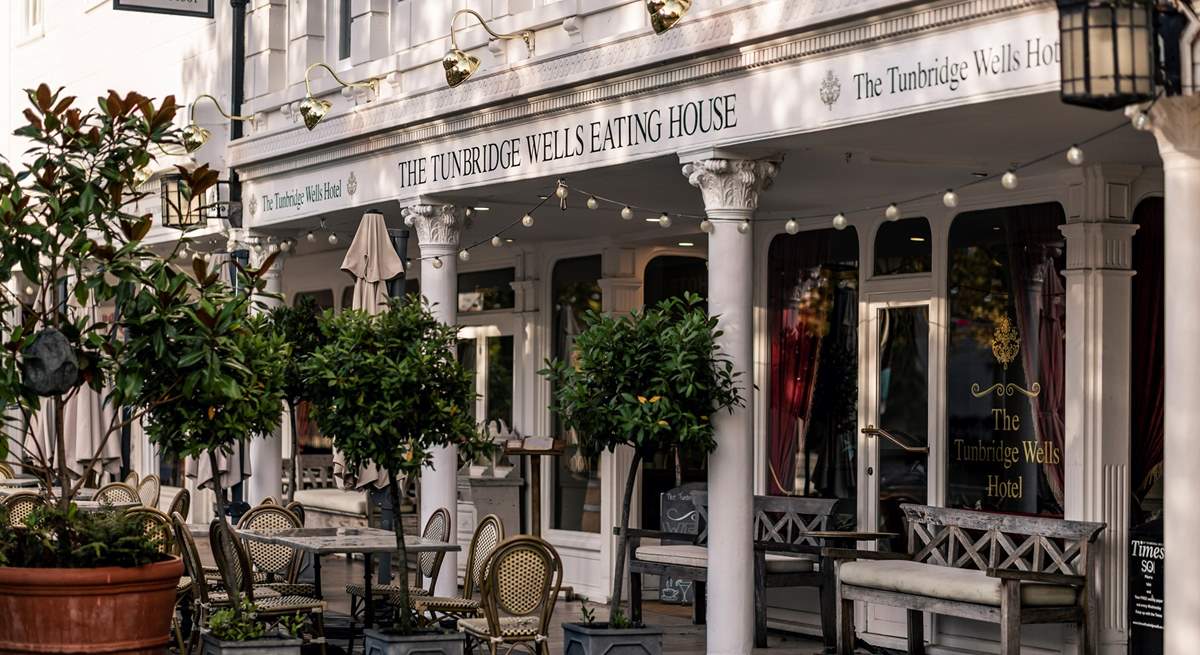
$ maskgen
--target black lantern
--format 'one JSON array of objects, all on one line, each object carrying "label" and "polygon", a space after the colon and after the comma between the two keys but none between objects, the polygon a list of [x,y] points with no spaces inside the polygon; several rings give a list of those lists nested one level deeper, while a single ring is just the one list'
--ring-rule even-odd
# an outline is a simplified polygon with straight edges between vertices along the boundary
[{"label": "black lantern", "polygon": [[1155,26],[1155,8],[1151,0],[1058,0],[1061,52],[1061,97],[1065,103],[1107,110],[1115,109],[1153,99],[1158,68]]},{"label": "black lantern", "polygon": [[240,207],[230,202],[229,195],[230,183],[226,181],[219,181],[207,190],[202,197],[192,197],[183,176],[177,172],[164,174],[161,179],[161,221],[163,226],[184,230],[200,225],[209,220],[228,220],[232,227],[241,227]]}]

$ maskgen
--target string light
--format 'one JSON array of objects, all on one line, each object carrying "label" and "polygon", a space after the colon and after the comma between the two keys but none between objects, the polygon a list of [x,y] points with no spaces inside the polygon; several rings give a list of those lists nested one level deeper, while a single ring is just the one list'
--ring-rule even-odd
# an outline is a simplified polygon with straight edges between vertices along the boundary
[{"label": "string light", "polygon": [[1018,177],[1013,169],[1010,169],[1005,172],[1001,178],[1001,184],[1005,190],[1014,190],[1018,187],[1019,183]]},{"label": "string light", "polygon": [[522,217],[521,222],[524,227],[528,228],[533,226],[535,222],[533,215],[531,213],[527,213]]},{"label": "string light", "polygon": [[902,214],[898,206],[894,203],[890,203],[885,210],[884,214],[886,219],[893,222],[898,220],[901,218]]},{"label": "string light", "polygon": [[956,208],[959,203],[959,197],[957,193],[951,189],[949,189],[943,194],[942,199],[943,205],[948,208]]},{"label": "string light", "polygon": [[586,205],[589,210],[595,210],[598,208],[599,204],[598,200],[593,196],[589,196],[588,201],[587,199]]},{"label": "string light", "polygon": [[747,234],[750,230],[750,224],[749,220],[743,220],[738,226],[738,232],[742,234]]},{"label": "string light", "polygon": [[331,245],[338,245],[338,237],[335,232],[331,232],[328,237],[328,243]]},{"label": "string light", "polygon": [[713,223],[707,218],[702,220],[699,225],[700,229],[703,233],[710,234],[712,233],[714,228]]},{"label": "string light", "polygon": [[1138,111],[1135,115],[1132,121],[1132,124],[1135,129],[1141,131],[1146,131],[1150,130],[1152,126],[1149,114],[1145,111]]},{"label": "string light", "polygon": [[470,260],[470,252],[466,249],[462,249],[458,254],[460,261],[466,262]]},{"label": "string light", "polygon": [[832,221],[833,227],[837,230],[844,230],[848,226],[848,222],[846,216],[840,212],[836,214]]},{"label": "string light", "polygon": [[499,235],[496,235],[492,237],[490,242],[492,246],[498,248],[503,245],[503,241]]},{"label": "string light", "polygon": [[279,247],[282,252],[286,253],[290,251],[292,247],[292,243],[290,239],[281,242]]},{"label": "string light", "polygon": [[311,243],[316,241],[316,236],[314,232],[310,230],[311,231],[308,231],[305,237],[307,241]]},{"label": "string light", "polygon": [[1085,159],[1083,151],[1078,145],[1072,145],[1068,150],[1066,154],[1066,158],[1069,163],[1074,166],[1079,166],[1083,164]]},{"label": "string light", "polygon": [[561,179],[557,181],[555,192],[556,197],[561,200],[564,200],[568,197],[569,193],[568,187],[566,185],[564,180]]},{"label": "string light", "polygon": [[626,206],[621,209],[620,215],[622,219],[628,221],[634,219],[634,211],[628,206]]},{"label": "string light", "polygon": [[440,257],[436,257],[431,263],[432,268],[437,269],[442,269],[443,263]]},{"label": "string light", "polygon": [[788,219],[785,225],[785,230],[787,234],[792,235],[797,234],[799,230],[799,226],[798,222],[794,219]]},{"label": "string light", "polygon": [[664,228],[669,228],[672,224],[672,220],[668,213],[664,212],[660,215],[658,221],[659,225]]}]

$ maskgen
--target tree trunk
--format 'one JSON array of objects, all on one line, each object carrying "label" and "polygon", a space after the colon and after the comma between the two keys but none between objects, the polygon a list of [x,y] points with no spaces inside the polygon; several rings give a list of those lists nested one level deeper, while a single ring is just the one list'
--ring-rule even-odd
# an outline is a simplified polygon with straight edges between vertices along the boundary
[{"label": "tree trunk", "polygon": [[399,565],[401,573],[397,586],[399,590],[399,622],[396,628],[402,634],[411,634],[413,629],[412,614],[408,589],[408,555],[403,527],[400,487],[395,473],[389,470],[389,481],[393,518],[393,525],[399,556]]},{"label": "tree trunk", "polygon": [[[52,402],[52,421],[54,432],[55,445],[57,452],[58,482],[62,491],[59,501],[60,508],[64,513],[69,509],[70,499],[69,490],[71,486],[69,482],[69,472],[67,468],[64,428],[64,403],[62,395],[55,395]],[[53,498],[54,488],[50,487],[48,492]]]},{"label": "tree trunk", "polygon": [[288,505],[294,501],[295,492],[299,482],[297,475],[298,471],[298,466],[297,459],[299,450],[298,443],[298,434],[295,405],[291,399],[287,400],[290,424],[292,429],[291,442],[290,484],[288,490],[287,501]]},{"label": "tree trunk", "polygon": [[226,530],[230,527],[226,515],[226,506],[220,479],[220,472],[218,466],[218,462],[215,450],[208,451],[212,475],[211,486],[216,497],[217,513],[217,519],[222,521],[225,525]]},{"label": "tree trunk", "polygon": [[609,602],[610,617],[616,616],[621,611],[623,587],[627,554],[629,513],[637,475],[640,469],[642,458],[641,453],[635,451],[626,480],[620,517],[620,530],[618,538],[618,546],[616,562],[613,577],[612,595]]}]

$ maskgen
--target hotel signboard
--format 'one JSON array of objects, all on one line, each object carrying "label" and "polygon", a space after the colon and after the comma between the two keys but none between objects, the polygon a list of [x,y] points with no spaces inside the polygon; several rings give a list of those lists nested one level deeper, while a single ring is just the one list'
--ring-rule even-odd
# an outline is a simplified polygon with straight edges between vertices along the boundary
[{"label": "hotel signboard", "polygon": [[[793,63],[753,68],[737,77],[663,88],[656,93],[635,95],[486,129],[428,140],[392,150],[276,176],[255,177],[250,170],[243,178],[248,192],[259,196],[259,225],[347,207],[448,192],[501,181],[567,175],[576,171],[710,148],[718,148],[961,105],[1051,91],[1058,88],[1059,60],[1057,13],[1052,10],[1026,13],[823,58],[796,58]],[[265,199],[345,178],[354,171],[362,187],[358,195],[301,203],[272,203],[269,210]]]}]

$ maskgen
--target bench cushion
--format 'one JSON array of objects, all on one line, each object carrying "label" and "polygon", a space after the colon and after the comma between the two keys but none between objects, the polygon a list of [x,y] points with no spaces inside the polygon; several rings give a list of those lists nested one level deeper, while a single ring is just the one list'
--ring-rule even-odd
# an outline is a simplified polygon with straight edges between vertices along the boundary
[{"label": "bench cushion", "polygon": [[[1001,580],[987,576],[983,571],[957,568],[900,560],[861,560],[842,563],[838,574],[841,582],[856,586],[998,607],[1001,602]],[[1023,606],[1054,607],[1076,605],[1079,593],[1075,587],[1031,582],[1021,582],[1021,598]]]},{"label": "bench cushion", "polygon": [[[665,544],[663,545],[647,545],[638,547],[634,555],[635,559],[642,561],[702,568],[707,568],[707,551],[705,546],[686,544]],[[789,573],[813,571],[817,560],[816,555],[800,554],[792,555],[788,554],[766,553],[766,569],[768,573]]]},{"label": "bench cushion", "polygon": [[307,511],[325,512],[350,516],[366,516],[367,496],[365,492],[330,488],[296,490],[294,498],[302,504]]}]

